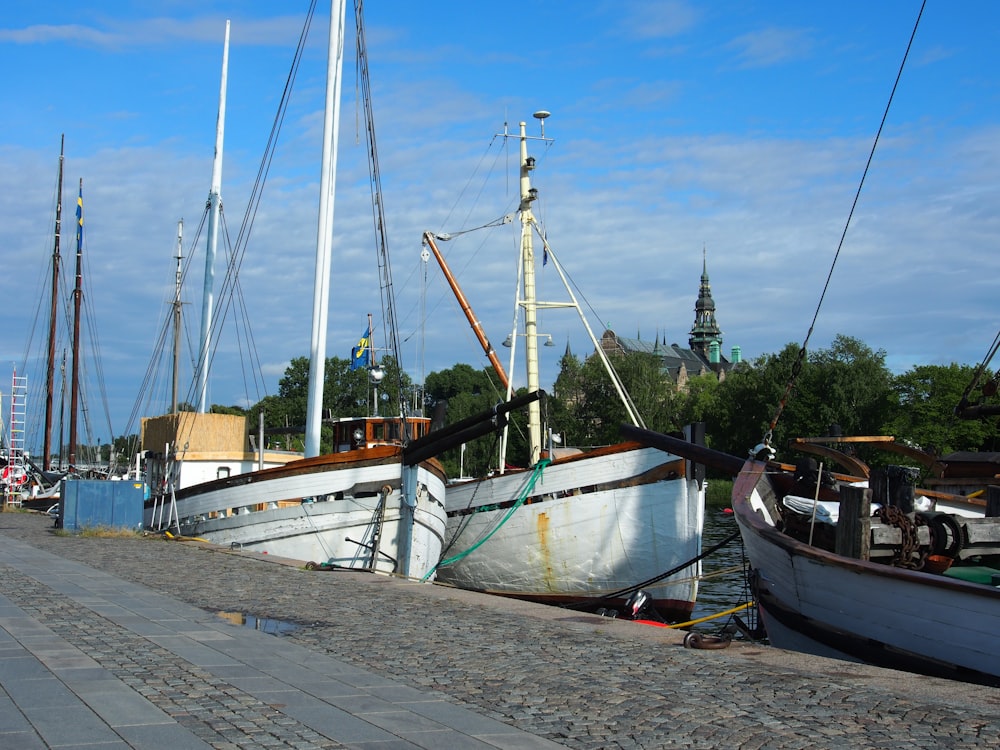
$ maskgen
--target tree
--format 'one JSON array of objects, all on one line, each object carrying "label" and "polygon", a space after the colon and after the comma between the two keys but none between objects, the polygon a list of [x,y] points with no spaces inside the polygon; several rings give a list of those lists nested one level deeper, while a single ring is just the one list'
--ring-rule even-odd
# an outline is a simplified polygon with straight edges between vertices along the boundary
[{"label": "tree", "polygon": [[880,435],[897,402],[892,390],[892,374],[885,365],[886,353],[882,350],[875,351],[857,339],[838,335],[828,349],[818,350],[808,358],[808,367],[804,368],[799,380],[797,398],[789,406],[788,420],[794,425],[796,437],[827,435],[832,425],[839,425],[842,435]]},{"label": "tree", "polygon": [[898,394],[899,406],[892,418],[886,422],[886,433],[908,439],[925,450],[941,455],[962,450],[974,451],[995,450],[998,443],[996,419],[964,420],[955,415],[955,409],[975,371],[975,367],[953,363],[947,366],[918,365],[894,379],[894,391]]},{"label": "tree", "polygon": [[228,406],[213,404],[210,408],[210,413],[243,416],[247,416],[248,414],[247,410],[241,407],[233,405],[234,406]]},{"label": "tree", "polygon": [[856,339],[838,335],[829,349],[818,350],[811,355],[802,354],[799,345],[790,343],[777,355],[765,355],[752,362],[749,367],[733,369],[718,389],[715,414],[706,418],[708,432],[713,446],[735,455],[743,455],[766,436],[774,417],[778,417],[770,437],[772,447],[780,450],[786,448],[789,438],[828,435],[832,425],[839,425],[843,435],[881,434],[896,405],[891,374],[885,365],[885,351],[874,351]]},{"label": "tree", "polygon": [[[349,360],[336,357],[326,358],[322,406],[323,413],[333,418],[364,416],[375,413],[392,416],[400,414],[400,392],[408,396],[412,390],[412,382],[408,375],[401,373],[394,358],[385,355],[379,364],[384,374],[378,386],[377,397],[370,381],[368,369],[351,370]],[[279,383],[277,396],[267,396],[247,411],[252,415],[264,411],[265,429],[299,428],[304,432],[307,420],[310,361],[308,357],[297,357],[291,361]],[[332,450],[332,431],[324,426],[321,431],[320,450],[324,452]],[[292,432],[287,443],[293,449],[300,449],[304,441],[300,433]]]},{"label": "tree", "polygon": [[707,442],[715,449],[738,456],[746,456],[750,448],[761,442],[768,430],[799,355],[799,346],[790,342],[780,353],[761,356],[742,367],[731,370],[716,389],[715,409],[704,414]]},{"label": "tree", "polygon": [[[445,424],[453,424],[491,408],[505,398],[495,374],[474,368],[467,364],[460,363],[449,369],[428,374],[425,383],[425,400],[427,408],[432,414],[445,413]],[[484,476],[498,465],[498,435],[492,433],[466,444],[464,454],[460,446],[438,456],[450,476]],[[517,428],[517,415],[510,415],[516,425],[509,431],[511,445],[507,454],[519,457],[523,451],[523,440]]]}]

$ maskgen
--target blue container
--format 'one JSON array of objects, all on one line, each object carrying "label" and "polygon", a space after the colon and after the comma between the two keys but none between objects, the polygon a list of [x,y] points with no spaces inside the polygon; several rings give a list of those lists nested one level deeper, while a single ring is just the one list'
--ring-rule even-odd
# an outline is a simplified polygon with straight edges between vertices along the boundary
[{"label": "blue container", "polygon": [[143,515],[144,486],[142,482],[127,481],[71,479],[61,482],[60,526],[66,530],[80,530],[86,528],[107,528],[141,530]]}]

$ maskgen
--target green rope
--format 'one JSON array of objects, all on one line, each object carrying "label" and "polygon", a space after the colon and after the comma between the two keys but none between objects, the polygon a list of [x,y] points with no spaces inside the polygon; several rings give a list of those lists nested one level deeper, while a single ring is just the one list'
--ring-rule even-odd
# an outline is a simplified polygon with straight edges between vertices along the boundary
[{"label": "green rope", "polygon": [[[529,479],[523,491],[498,524],[482,539],[465,551],[441,561],[423,576],[421,582],[426,581],[439,567],[449,565],[460,560],[474,551],[483,544],[504,525],[518,508],[526,501],[546,466],[551,463],[550,459],[542,459],[535,466]],[[482,512],[495,509],[495,506],[482,506],[474,512]]]}]

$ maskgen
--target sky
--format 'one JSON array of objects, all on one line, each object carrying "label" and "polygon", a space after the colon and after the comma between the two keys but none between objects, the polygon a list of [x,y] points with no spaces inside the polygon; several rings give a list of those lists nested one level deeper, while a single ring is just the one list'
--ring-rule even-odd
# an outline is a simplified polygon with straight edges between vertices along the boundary
[{"label": "sky", "polygon": [[[454,234],[490,224],[516,210],[517,143],[501,136],[527,121],[539,219],[594,331],[687,345],[703,266],[708,270],[727,357],[736,345],[747,360],[808,340],[810,350],[827,348],[838,334],[862,339],[898,373],[920,364],[978,364],[997,333],[996,285],[1000,231],[1000,97],[996,53],[1000,46],[1000,3],[927,1],[898,83],[897,76],[922,6],[919,0],[868,2],[553,0],[516,7],[444,0],[432,3],[368,0],[365,24],[379,170],[403,364],[415,381],[460,362],[489,365],[439,268],[420,259],[423,231]],[[275,392],[290,360],[310,353],[329,7],[320,2],[257,204],[251,202],[310,3],[303,1],[170,0],[32,3],[12,0],[0,23],[0,240],[7,273],[1,274],[0,385],[6,417],[14,368],[29,379],[28,413],[41,409],[60,144],[65,136],[61,253],[64,278],[72,285],[75,260],[74,211],[82,179],[85,331],[81,359],[92,438],[138,432],[138,418],[164,412],[169,403],[169,360],[155,356],[172,308],[180,219],[185,265],[181,400],[190,400],[191,365],[199,334],[207,238],[202,224],[211,183],[226,20],[231,23],[221,191],[225,220],[215,268],[216,317],[223,321],[209,377],[209,404],[246,405]],[[346,358],[374,315],[376,348],[385,346],[371,191],[356,63],[353,3],[348,3],[326,355]],[[477,317],[505,363],[504,339],[513,322],[517,257],[516,224],[476,231],[440,245]],[[541,385],[550,390],[566,347],[584,357],[592,346],[575,312],[546,309],[538,327],[555,345],[542,348]],[[567,299],[553,263],[539,268],[539,299]],[[239,297],[227,304],[220,292],[228,254],[239,257]],[[550,111],[540,139],[537,110]],[[524,384],[523,364],[515,365],[515,383]]]}]

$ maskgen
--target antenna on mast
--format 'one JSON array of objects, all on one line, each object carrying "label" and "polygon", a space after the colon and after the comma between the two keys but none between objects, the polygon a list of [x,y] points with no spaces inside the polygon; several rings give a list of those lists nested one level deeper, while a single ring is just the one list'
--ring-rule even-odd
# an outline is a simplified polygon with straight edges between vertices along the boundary
[{"label": "antenna on mast", "polygon": [[539,120],[540,124],[540,135],[544,140],[544,121],[552,114],[548,111],[544,110],[538,110],[532,116]]}]

